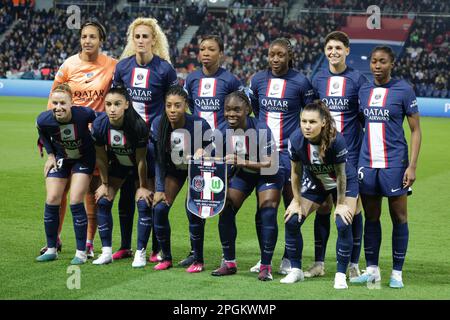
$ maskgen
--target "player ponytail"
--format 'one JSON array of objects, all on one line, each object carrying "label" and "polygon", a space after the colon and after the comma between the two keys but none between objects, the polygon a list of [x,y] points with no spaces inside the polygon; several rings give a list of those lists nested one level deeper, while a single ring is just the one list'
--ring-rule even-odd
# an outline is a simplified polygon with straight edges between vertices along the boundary
[{"label": "player ponytail", "polygon": [[275,45],[279,45],[285,47],[287,51],[289,60],[288,65],[289,68],[293,68],[293,62],[294,54],[292,45],[289,39],[282,37],[280,38],[278,38],[271,42],[270,47],[271,47]]},{"label": "player ponytail", "polygon": [[303,108],[302,112],[307,111],[315,111],[319,113],[321,120],[325,120],[325,126],[323,127],[321,132],[320,151],[319,155],[322,161],[324,161],[325,155],[326,150],[329,148],[336,137],[337,131],[334,119],[332,117],[330,112],[328,108],[324,102],[320,100],[316,100],[312,103],[309,103]]},{"label": "player ponytail", "polygon": [[124,112],[122,129],[123,129],[125,135],[130,142],[148,140],[149,136],[149,130],[145,122],[139,114],[135,110],[133,106],[130,98],[126,89],[122,87],[114,87],[108,91],[107,95],[112,94],[118,94],[124,97],[128,104],[128,108]]},{"label": "player ponytail", "polygon": [[[161,119],[157,134],[157,152],[156,159],[159,164],[165,169],[169,162],[170,156],[170,136],[173,130],[170,124],[169,120],[165,111],[161,114]],[[176,85],[170,87],[165,96],[166,100],[169,95],[174,95],[182,97],[187,105],[188,103],[188,96],[186,92],[182,86]],[[165,174],[163,172],[163,177]]]}]

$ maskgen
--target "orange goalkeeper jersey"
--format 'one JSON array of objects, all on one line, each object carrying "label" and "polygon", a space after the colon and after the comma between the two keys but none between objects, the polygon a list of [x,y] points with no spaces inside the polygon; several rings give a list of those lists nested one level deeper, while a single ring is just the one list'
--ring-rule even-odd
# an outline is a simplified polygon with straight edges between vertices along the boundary
[{"label": "orange goalkeeper jersey", "polygon": [[[73,94],[72,101],[74,105],[90,107],[97,112],[104,111],[104,98],[111,86],[113,76],[117,60],[107,56],[104,54],[100,54],[95,62],[88,62],[80,60],[79,53],[66,59],[57,72],[52,88],[52,90],[59,84],[66,83],[70,86]],[[51,108],[50,101],[47,108]]]}]

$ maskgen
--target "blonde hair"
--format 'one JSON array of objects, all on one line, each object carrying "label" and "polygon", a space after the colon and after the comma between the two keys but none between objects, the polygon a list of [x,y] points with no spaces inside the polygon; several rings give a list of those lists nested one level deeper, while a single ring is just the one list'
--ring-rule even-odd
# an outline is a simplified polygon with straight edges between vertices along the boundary
[{"label": "blonde hair", "polygon": [[152,37],[155,41],[155,44],[152,49],[153,54],[157,55],[171,64],[169,52],[169,47],[168,42],[166,36],[163,32],[156,19],[152,18],[147,18],[139,17],[132,22],[129,26],[127,32],[127,44],[120,58],[120,60],[124,59],[133,55],[135,55],[136,51],[133,40],[134,31],[137,26],[144,25],[150,27],[152,33]]},{"label": "blonde hair", "polygon": [[72,99],[72,91],[70,86],[66,83],[60,83],[62,84],[58,84],[52,91],[51,94],[59,92],[65,93],[71,97]]}]

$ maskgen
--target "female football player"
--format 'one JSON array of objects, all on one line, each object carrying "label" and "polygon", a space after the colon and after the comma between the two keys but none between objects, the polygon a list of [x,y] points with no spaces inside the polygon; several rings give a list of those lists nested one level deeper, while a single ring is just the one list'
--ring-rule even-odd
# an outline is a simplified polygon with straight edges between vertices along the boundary
[{"label": "female football player", "polygon": [[[106,31],[103,25],[95,21],[87,21],[80,27],[80,42],[81,48],[80,52],[66,59],[59,69],[55,77],[52,89],[56,88],[59,84],[66,83],[71,87],[73,95],[72,100],[73,105],[89,107],[98,112],[104,111],[104,98],[106,93],[111,86],[115,66],[118,61],[100,52],[102,45],[106,39]],[[98,172],[94,171],[93,177],[90,188],[87,194],[85,201],[88,218],[87,253],[89,258],[94,258],[94,253],[93,242],[97,226],[96,219],[96,208],[94,196],[95,187],[99,182]],[[59,236],[61,232],[65,214],[66,203],[68,188],[63,195],[60,210],[60,223],[58,231]],[[60,251],[61,246],[61,242],[58,237],[58,248]],[[42,254],[47,248],[45,247],[40,250]],[[47,108],[52,109],[51,101]]]},{"label": "female football player", "polygon": [[95,195],[98,206],[98,226],[100,237],[102,241],[102,254],[92,263],[98,265],[111,263],[113,259],[112,252],[112,235],[113,221],[111,212],[115,195],[128,176],[133,176],[137,183],[136,199],[139,214],[137,251],[132,266],[137,267],[144,267],[146,263],[146,248],[151,226],[151,207],[152,195],[148,188],[147,165],[146,155],[149,136],[149,131],[145,123],[132,107],[125,88],[117,88],[110,89],[105,98],[105,112],[99,115],[93,124],[93,133],[97,158],[97,164],[100,174],[101,184],[96,191]]},{"label": "female football player", "polygon": [[[168,217],[171,206],[183,186],[188,174],[186,158],[200,154],[209,142],[205,142],[202,138],[204,134],[210,127],[206,120],[187,113],[188,105],[188,97],[182,86],[173,86],[167,91],[165,102],[165,112],[152,123],[152,134],[156,151],[156,191],[153,202],[154,208],[154,225],[156,236],[163,254],[163,260],[154,267],[155,270],[165,270],[172,267],[172,258],[170,236],[170,226]],[[204,270],[203,247],[203,241],[204,219],[187,212],[189,220],[189,227],[194,253],[194,262],[185,270],[190,273],[196,273]],[[203,147],[194,151],[195,139],[200,139]]]},{"label": "female football player", "polygon": [[[230,181],[228,187],[227,204],[219,219],[219,232],[222,246],[224,261],[220,267],[212,272],[212,276],[222,276],[235,274],[237,270],[235,247],[237,233],[236,222],[236,215],[245,200],[255,189],[258,197],[258,210],[261,217],[261,261],[258,279],[262,281],[269,281],[273,279],[271,263],[273,254],[276,244],[278,232],[277,219],[277,210],[281,198],[282,178],[278,173],[278,153],[274,139],[268,126],[263,122],[249,115],[252,111],[250,102],[243,91],[236,91],[226,96],[224,114],[228,124],[223,130],[223,136],[225,136],[226,158],[227,163],[235,167],[236,171]],[[261,169],[271,167],[276,169],[270,173],[264,173]]]},{"label": "female football player", "polygon": [[[114,75],[113,86],[122,86],[126,88],[131,98],[133,107],[144,120],[149,128],[151,124],[157,116],[162,114],[164,109],[164,98],[170,86],[177,83],[177,73],[171,65],[167,38],[158,24],[156,19],[150,18],[137,18],[129,25],[127,33],[127,44],[117,65]],[[131,243],[134,213],[134,209],[119,213],[122,239],[121,247],[113,256],[115,260],[132,256]],[[154,169],[153,165],[155,160],[154,147],[151,143],[148,154],[149,172],[151,179],[149,189],[154,192]],[[152,245],[152,252],[149,258],[150,263],[159,261],[157,253],[160,248],[153,232]],[[122,189],[122,193],[133,196],[135,192],[133,178],[129,177]],[[133,197],[128,199],[133,201]]]},{"label": "female football player", "polygon": [[47,248],[36,260],[40,262],[56,260],[57,256],[57,243],[60,207],[66,186],[70,182],[70,206],[73,218],[77,250],[71,264],[82,264],[86,262],[87,216],[83,200],[88,190],[95,164],[95,156],[94,143],[88,127],[95,119],[95,112],[89,108],[72,106],[72,92],[66,84],[55,86],[50,95],[50,101],[52,109],[41,113],[37,119],[37,126],[40,139],[47,152],[48,156],[44,169],[44,175],[46,179],[46,190],[47,194],[44,213],[44,222],[47,241]]},{"label": "female football player", "polygon": [[[393,268],[390,279],[389,286],[393,288],[400,288],[404,286],[402,276],[402,269],[406,254],[409,234],[407,219],[407,195],[408,189],[414,182],[416,178],[416,170],[421,141],[421,133],[417,101],[413,89],[406,81],[391,78],[395,57],[393,50],[388,46],[375,47],[371,53],[370,68],[374,78],[374,82],[364,84],[359,91],[360,107],[365,119],[365,131],[360,154],[358,174],[362,202],[365,214],[364,239],[364,248],[367,267],[366,272],[352,282],[359,283],[363,282],[379,283],[381,279],[378,265],[381,240],[381,225],[380,221],[382,198],[387,196],[393,225],[392,238],[392,246]],[[411,156],[408,160],[408,148],[403,128],[403,122],[406,116],[411,133]]]},{"label": "female football player", "polygon": [[[286,246],[291,265],[291,270],[285,278],[281,279],[280,283],[292,283],[303,280],[302,266],[301,262],[303,246],[301,227],[308,215],[320,207],[329,195],[333,196],[336,205],[334,216],[338,234],[336,247],[337,269],[334,282],[334,289],[347,289],[346,272],[350,258],[352,245],[352,221],[356,208],[358,193],[358,187],[356,171],[352,167],[351,163],[347,162],[347,148],[344,137],[336,130],[335,123],[326,105],[318,99],[316,102],[306,105],[301,114],[301,129],[297,129],[289,138],[289,150],[291,161],[291,179],[294,198],[285,213],[286,235]],[[311,186],[302,186],[303,172],[312,180]]]},{"label": "female football player", "polygon": [[[249,91],[253,109],[253,111],[260,121],[265,122],[271,130],[275,138],[276,143],[280,153],[280,174],[283,178],[283,199],[286,208],[293,198],[291,187],[290,178],[290,163],[287,148],[288,139],[291,133],[295,131],[299,126],[300,111],[305,105],[313,100],[313,91],[309,80],[303,75],[293,68],[293,51],[292,46],[289,40],[285,38],[278,38],[270,44],[268,55],[269,69],[256,73],[251,80]],[[256,223],[256,227],[260,248],[262,247],[261,238],[261,215],[258,210],[255,217]],[[286,252],[285,250],[280,268],[280,274],[286,274],[289,269],[289,261],[286,257]],[[255,266],[251,268],[251,272],[259,272],[259,267],[260,261]]]}]

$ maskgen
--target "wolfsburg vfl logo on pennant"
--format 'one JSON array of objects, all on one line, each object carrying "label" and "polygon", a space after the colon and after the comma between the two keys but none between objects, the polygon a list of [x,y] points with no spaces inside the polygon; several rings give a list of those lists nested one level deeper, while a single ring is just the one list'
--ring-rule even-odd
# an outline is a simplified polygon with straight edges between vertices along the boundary
[{"label": "wolfsburg vfl logo on pennant", "polygon": [[212,217],[219,214],[224,209],[227,189],[227,167],[223,160],[206,159],[194,160],[189,160],[189,186],[187,200],[187,208],[191,213],[204,219]]}]

